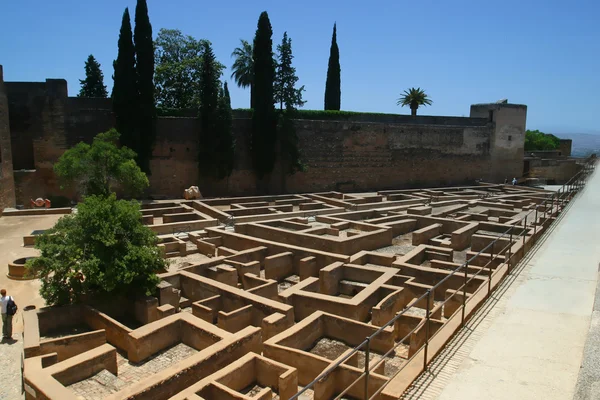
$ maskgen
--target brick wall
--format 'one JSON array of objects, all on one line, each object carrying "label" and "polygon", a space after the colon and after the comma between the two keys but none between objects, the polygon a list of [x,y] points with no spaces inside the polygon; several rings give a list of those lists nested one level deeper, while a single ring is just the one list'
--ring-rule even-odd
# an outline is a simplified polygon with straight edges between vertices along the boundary
[{"label": "brick wall", "polygon": [[529,177],[538,178],[558,184],[564,184],[580,170],[581,170],[581,165],[577,163],[577,161],[573,159],[568,160],[552,159],[541,159],[537,158],[528,160],[529,164]]},{"label": "brick wall", "polygon": [[0,64],[0,211],[7,207],[15,207],[15,187],[13,175],[13,170],[12,166],[13,162],[10,130],[9,123],[9,111],[8,100],[3,79],[3,69]]},{"label": "brick wall", "polygon": [[301,146],[308,168],[306,172],[290,177],[287,183],[288,190],[295,192],[329,190],[369,190],[465,183],[481,177],[481,172],[489,169],[491,127],[487,125],[476,127],[433,125],[350,123],[315,121],[298,121],[298,132]]},{"label": "brick wall", "polygon": [[[408,187],[471,183],[476,179],[481,179],[490,168],[490,140],[493,128],[489,125],[464,127],[458,126],[391,124],[327,121],[298,120],[297,127],[299,142],[308,171],[289,176],[283,182],[278,168],[273,172],[269,186],[269,193],[338,190],[358,191]],[[151,166],[151,194],[171,197],[182,195],[184,189],[199,182],[196,158],[197,152],[197,142],[191,132],[197,132],[198,126],[196,119],[186,118],[158,118],[157,141]],[[235,170],[228,181],[215,183],[203,182],[199,184],[201,191],[208,195],[247,195],[256,193],[256,179],[252,169],[249,154],[249,134],[250,120],[238,119],[233,123],[236,142],[236,161]]]},{"label": "brick wall", "polygon": [[[519,107],[516,114],[494,104],[500,123],[488,119],[486,110],[472,114],[472,118],[455,117],[365,116],[351,116],[350,120],[296,120],[299,142],[304,161],[308,168],[306,172],[284,177],[278,165],[260,193],[307,192],[331,190],[356,191],[471,183],[476,179],[488,179],[499,170],[522,171],[522,149],[524,138],[524,116]],[[20,83],[10,82],[6,84],[10,107],[15,110],[10,119],[13,159],[26,160],[13,163],[16,169],[25,164],[35,170],[17,172],[17,204],[27,204],[30,198],[54,195],[72,196],[70,192],[61,191],[52,169],[55,162],[64,151],[80,141],[90,142],[96,134],[107,130],[114,125],[110,99],[84,99],[67,97],[65,80],[49,80],[41,83]],[[234,114],[234,134],[236,142],[235,169],[229,179],[219,182],[200,181],[197,166],[197,146],[198,120],[190,117],[160,117],[157,121],[157,140],[152,157],[149,196],[181,197],[184,189],[197,184],[204,195],[249,195],[257,193],[257,182],[251,166],[250,149],[250,121],[248,112],[241,111]]]}]

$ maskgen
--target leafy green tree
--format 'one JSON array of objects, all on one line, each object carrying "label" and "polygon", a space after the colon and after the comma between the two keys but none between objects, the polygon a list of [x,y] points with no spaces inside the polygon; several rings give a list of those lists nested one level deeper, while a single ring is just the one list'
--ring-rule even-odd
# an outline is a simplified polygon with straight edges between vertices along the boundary
[{"label": "leafy green tree", "polygon": [[341,104],[341,69],[339,59],[339,49],[337,43],[337,33],[336,24],[334,24],[328,66],[326,83],[324,107],[325,110],[340,110]]},{"label": "leafy green tree", "polygon": [[137,125],[140,133],[139,138],[139,146],[133,149],[138,153],[138,162],[142,170],[148,173],[150,172],[150,166],[149,164],[155,140],[155,119],[156,115],[154,93],[155,89],[153,79],[155,69],[154,66],[154,46],[152,38],[152,27],[149,18],[146,0],[137,0],[135,18],[134,39],[134,43],[136,58],[136,65],[137,87],[139,95],[138,102]]},{"label": "leafy green tree", "polygon": [[288,175],[304,169],[298,147],[298,140],[294,120],[297,116],[297,108],[305,104],[301,97],[305,87],[296,88],[296,84],[298,80],[292,62],[293,58],[291,40],[285,31],[281,44],[277,46],[278,54],[278,59],[275,98],[280,104],[280,110],[285,106],[285,112],[280,112],[278,126],[279,152],[283,169]]},{"label": "leafy green tree", "polygon": [[119,134],[114,128],[104,133],[98,134],[91,145],[81,142],[69,150],[65,151],[54,166],[54,171],[64,184],[75,185],[83,195],[93,195],[108,196],[114,189],[119,189],[129,195],[138,195],[149,186],[148,177],[140,170],[135,161],[135,152],[126,147],[118,147]]},{"label": "leafy green tree", "polygon": [[104,76],[99,63],[91,53],[85,63],[85,72],[86,76],[84,80],[79,80],[81,87],[78,97],[95,97],[106,98],[108,94],[106,87],[104,84]]},{"label": "leafy green tree", "polygon": [[526,132],[524,148],[525,151],[540,151],[555,150],[560,147],[560,139],[552,134],[548,134],[541,132],[538,130],[527,130]]},{"label": "leafy green tree", "polygon": [[218,133],[219,139],[217,147],[218,160],[218,165],[217,178],[220,179],[230,176],[234,165],[234,158],[235,142],[232,133],[232,114],[231,101],[227,83],[226,81],[220,92],[218,103]]},{"label": "leafy green tree", "polygon": [[254,76],[253,67],[254,63],[253,54],[253,44],[240,38],[241,46],[234,49],[231,55],[235,60],[232,66],[232,71],[231,78],[233,78],[238,86],[242,88],[250,88],[251,95],[250,106],[252,109],[254,106],[254,87],[253,82]]},{"label": "leafy green tree", "polygon": [[263,11],[259,18],[253,46],[254,109],[252,117],[252,133],[251,144],[254,168],[259,180],[272,171],[275,161],[275,146],[277,138],[277,119],[274,106],[274,93],[275,63],[273,58],[272,39],[272,29],[267,12]]},{"label": "leafy green tree", "polygon": [[35,247],[41,251],[40,257],[27,261],[30,272],[40,277],[42,284],[40,293],[48,305],[62,305],[81,302],[87,299],[97,300],[107,296],[123,295],[131,297],[153,294],[159,281],[155,273],[166,268],[166,262],[160,255],[155,234],[141,223],[139,203],[133,201],[117,200],[115,194],[107,196],[89,196],[77,207],[77,213],[61,218],[54,227],[37,237]]},{"label": "leafy green tree", "polygon": [[279,103],[281,111],[286,103],[286,110],[289,103],[295,107],[302,107],[305,103],[302,98],[305,87],[295,88],[296,84],[299,79],[296,75],[296,70],[292,65],[293,56],[292,51],[291,38],[287,37],[287,32],[284,32],[282,43],[277,46],[278,56],[275,85],[275,101]]},{"label": "leafy green tree", "polygon": [[420,88],[411,88],[404,91],[400,97],[397,101],[397,105],[404,106],[409,106],[411,110],[411,115],[416,117],[417,113],[417,109],[421,106],[431,105],[433,102],[424,91]]},{"label": "leafy green tree", "polygon": [[[156,98],[157,104],[163,107],[180,109],[187,108],[197,108],[201,105],[199,97],[203,47],[206,40],[202,39],[198,40],[188,35],[184,36],[178,29],[161,29],[155,41],[155,73],[154,80],[156,88]],[[225,67],[217,61],[216,65],[220,75]]]},{"label": "leafy green tree", "polygon": [[117,59],[113,62],[114,72],[113,78],[114,82],[112,93],[112,97],[113,111],[115,115],[117,129],[121,134],[121,144],[135,150],[139,149],[139,130],[137,124],[137,104],[138,100],[137,81],[135,67],[135,53],[132,36],[132,32],[128,8],[126,8],[123,14],[118,43],[118,54]]},{"label": "leafy green tree", "polygon": [[217,177],[218,173],[218,161],[219,156],[217,150],[219,139],[219,113],[218,108],[220,87],[220,83],[219,79],[220,75],[216,63],[216,58],[210,44],[206,41],[203,45],[202,66],[200,85],[200,125],[201,129],[199,135],[199,156],[198,154],[199,166],[201,175],[208,177]]}]

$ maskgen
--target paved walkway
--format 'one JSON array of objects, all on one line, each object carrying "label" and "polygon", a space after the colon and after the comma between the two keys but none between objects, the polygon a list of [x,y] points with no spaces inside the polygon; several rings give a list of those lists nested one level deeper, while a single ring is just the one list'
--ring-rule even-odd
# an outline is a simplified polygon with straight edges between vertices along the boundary
[{"label": "paved walkway", "polygon": [[[513,276],[508,277],[492,298],[434,361],[431,370],[420,378],[406,395],[405,399],[425,399],[458,400],[483,398],[492,400],[535,399],[554,400],[573,399],[575,391],[591,319],[597,282],[600,256],[600,171],[590,178],[588,185],[552,228],[552,232],[538,243],[536,250],[528,255]],[[600,391],[599,384],[594,385],[594,379],[600,380],[600,351],[596,351],[596,358],[588,362],[588,382],[578,384],[578,392]],[[596,325],[597,335],[600,341],[600,327]],[[600,349],[597,341],[595,349]]]},{"label": "paved walkway", "polygon": [[22,393],[21,362],[23,348],[22,343],[22,334],[14,334],[13,337],[15,340],[8,342],[4,341],[0,342],[0,400],[22,400],[24,397]]},{"label": "paved walkway", "polygon": [[44,302],[39,293],[40,284],[38,280],[18,281],[8,279],[6,275],[8,271],[8,263],[18,258],[37,255],[37,249],[23,247],[23,235],[29,235],[34,230],[51,228],[62,215],[51,215],[47,216],[0,217],[0,288],[5,288],[10,295],[14,297],[20,310],[13,320],[13,337],[15,341],[10,343],[0,342],[0,400],[20,400],[24,398],[21,392],[21,360],[23,348],[21,334],[23,327],[22,309],[28,305],[44,306]]}]

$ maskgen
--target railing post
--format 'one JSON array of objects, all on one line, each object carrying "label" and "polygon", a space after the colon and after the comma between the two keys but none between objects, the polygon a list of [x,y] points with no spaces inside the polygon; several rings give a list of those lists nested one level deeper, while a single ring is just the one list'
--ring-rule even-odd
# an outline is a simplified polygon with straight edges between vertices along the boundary
[{"label": "railing post", "polygon": [[364,394],[364,398],[365,400],[369,398],[368,394],[369,374],[369,370],[370,348],[370,337],[366,337],[367,344],[366,342],[365,361],[365,375]]},{"label": "railing post", "polygon": [[524,245],[525,247],[525,242],[527,234],[527,214],[524,219],[524,223],[523,238],[523,255],[525,255],[525,250]]},{"label": "railing post", "polygon": [[430,305],[431,289],[429,289],[427,293],[426,302],[427,300],[426,309],[426,319],[425,324],[426,336],[424,352],[424,361],[423,368],[425,372],[427,369],[428,346],[429,338],[430,313]]},{"label": "railing post", "polygon": [[538,212],[538,208],[536,205],[535,212],[534,229],[534,236],[536,235],[537,231]]},{"label": "railing post", "polygon": [[569,190],[568,194],[569,192],[568,200],[570,201],[572,197],[573,193],[573,183],[572,181],[569,185]]},{"label": "railing post", "polygon": [[465,313],[466,303],[467,291],[468,271],[468,259],[465,263],[464,268],[464,276],[463,291],[462,308],[461,325],[463,325],[464,327],[465,319]]},{"label": "railing post", "polygon": [[492,242],[492,244],[490,248],[490,260],[488,264],[488,292],[487,296],[489,297],[491,294],[491,288],[492,270],[492,266],[494,258],[494,246],[495,242]]},{"label": "railing post", "polygon": [[510,235],[509,242],[510,240],[508,251],[508,274],[512,273],[511,272],[511,251],[513,244],[513,232],[512,234],[513,227],[511,227],[510,231]]}]

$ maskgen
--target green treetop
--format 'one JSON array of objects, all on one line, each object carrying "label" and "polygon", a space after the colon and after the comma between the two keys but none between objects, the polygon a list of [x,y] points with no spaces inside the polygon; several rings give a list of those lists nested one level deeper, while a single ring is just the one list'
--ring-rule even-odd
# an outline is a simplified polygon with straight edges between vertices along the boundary
[{"label": "green treetop", "polygon": [[254,106],[253,98],[254,88],[253,80],[254,76],[253,69],[254,64],[253,55],[253,44],[245,40],[241,39],[240,41],[241,46],[234,49],[231,55],[235,60],[232,66],[232,72],[231,76],[239,87],[244,88],[250,88],[251,95],[250,106],[252,109]]},{"label": "green treetop", "polygon": [[552,134],[548,134],[541,132],[538,130],[527,130],[526,132],[524,148],[525,151],[540,151],[555,150],[559,148],[560,144],[560,139]]},{"label": "green treetop", "polygon": [[81,88],[78,97],[95,97],[106,98],[108,95],[106,87],[104,84],[104,76],[101,70],[100,65],[91,53],[85,63],[85,79],[80,80]]},{"label": "green treetop", "polygon": [[65,151],[54,166],[54,171],[63,183],[76,186],[81,194],[88,195],[94,195],[107,196],[117,188],[129,195],[138,195],[149,186],[148,178],[140,169],[135,162],[135,153],[127,147],[117,147],[119,134],[114,128],[107,132],[97,135],[91,145],[81,142],[69,150]]},{"label": "green treetop", "polygon": [[419,88],[411,88],[404,91],[400,97],[397,101],[397,105],[405,106],[409,106],[411,110],[411,116],[417,116],[417,111],[420,106],[424,106],[431,105],[433,102],[424,91],[423,89]]},{"label": "green treetop", "polygon": [[[155,73],[154,80],[156,88],[156,101],[161,107],[178,109],[189,108],[197,108],[201,105],[199,95],[200,89],[200,81],[202,70],[202,57],[205,39],[196,40],[193,36],[184,36],[179,30],[171,29],[161,29],[155,41]],[[217,62],[216,66],[220,76],[224,68],[223,65]]]}]

